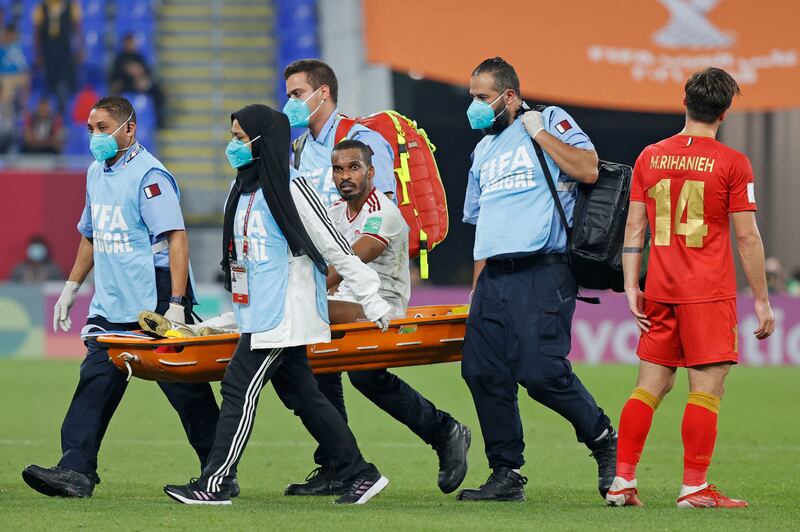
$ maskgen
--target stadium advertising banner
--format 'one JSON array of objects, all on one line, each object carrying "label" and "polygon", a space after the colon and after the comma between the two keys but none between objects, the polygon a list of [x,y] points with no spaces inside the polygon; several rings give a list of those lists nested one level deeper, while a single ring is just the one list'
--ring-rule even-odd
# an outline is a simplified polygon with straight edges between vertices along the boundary
[{"label": "stadium advertising banner", "polygon": [[[710,65],[726,69],[739,81],[744,97],[735,104],[735,110],[765,110],[800,107],[800,43],[795,24],[800,18],[800,2],[781,0],[638,0],[634,2],[583,0],[530,2],[526,0],[509,0],[497,6],[503,16],[489,16],[486,5],[458,0],[405,0],[400,9],[390,0],[364,0],[367,59],[402,71],[465,86],[472,69],[484,58],[501,55],[514,65],[520,75],[523,94],[540,100],[592,107],[661,112],[682,112],[683,85],[689,74]],[[508,24],[508,15],[517,22]]]},{"label": "stadium advertising banner", "polygon": [[[84,356],[79,334],[89,307],[91,290],[82,290],[72,311],[73,327],[70,332],[52,333],[52,308],[60,292],[60,284],[41,285],[0,284],[0,315],[9,317],[0,328],[0,357],[21,357],[76,358]],[[622,294],[601,294],[602,305],[592,305],[578,303],[573,323],[571,361],[593,364],[610,363],[636,363],[635,349],[639,332],[628,311],[626,299]],[[752,366],[800,366],[800,299],[786,296],[773,296],[772,301],[776,319],[775,333],[765,341],[757,341],[751,332],[758,327],[751,297],[741,296],[738,302],[740,364]],[[421,288],[415,291],[411,301],[411,305],[428,305],[465,301],[468,296],[468,288]],[[200,304],[197,310],[201,316],[208,318],[230,309],[229,295],[216,285],[200,285],[198,289]]]}]

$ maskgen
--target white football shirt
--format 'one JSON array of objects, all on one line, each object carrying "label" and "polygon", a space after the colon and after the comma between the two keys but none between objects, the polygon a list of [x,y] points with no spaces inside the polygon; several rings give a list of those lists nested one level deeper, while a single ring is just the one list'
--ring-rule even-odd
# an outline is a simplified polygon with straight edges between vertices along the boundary
[{"label": "white football shirt", "polygon": [[[383,193],[373,188],[359,213],[353,215],[349,211],[347,203],[343,200],[335,202],[328,210],[329,217],[335,226],[345,237],[351,245],[362,236],[373,238],[387,246],[383,253],[367,265],[377,273],[380,280],[379,295],[392,306],[393,318],[405,317],[407,307],[410,296],[410,281],[408,247],[408,235],[409,229],[398,207]],[[358,302],[348,281],[344,281],[330,299]]]}]

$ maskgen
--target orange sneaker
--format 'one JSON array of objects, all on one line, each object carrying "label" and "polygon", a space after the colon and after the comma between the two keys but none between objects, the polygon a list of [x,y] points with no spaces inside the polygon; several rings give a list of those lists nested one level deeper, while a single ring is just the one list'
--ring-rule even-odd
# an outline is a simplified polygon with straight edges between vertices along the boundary
[{"label": "orange sneaker", "polygon": [[726,496],[719,491],[715,485],[708,485],[700,489],[682,496],[677,499],[677,508],[743,508],[749,506],[746,501],[734,499]]},{"label": "orange sneaker", "polygon": [[637,498],[638,491],[636,487],[637,483],[636,479],[628,481],[618,476],[614,478],[610,488],[606,495],[606,501],[609,506],[643,506],[643,503]]}]

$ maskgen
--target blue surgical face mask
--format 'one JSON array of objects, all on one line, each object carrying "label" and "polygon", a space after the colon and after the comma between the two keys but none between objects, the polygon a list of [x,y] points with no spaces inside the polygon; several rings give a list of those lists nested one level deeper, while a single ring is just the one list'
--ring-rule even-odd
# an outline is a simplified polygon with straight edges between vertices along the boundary
[{"label": "blue surgical face mask", "polygon": [[40,262],[44,261],[47,257],[48,253],[47,247],[42,243],[37,242],[29,245],[27,252],[27,256],[30,261],[35,262]]},{"label": "blue surgical face mask", "polygon": [[322,100],[312,113],[309,107],[307,101],[322,88],[321,87],[316,90],[304,100],[290,98],[283,107],[283,113],[287,115],[291,127],[308,127],[310,119],[319,109],[325,100]]},{"label": "blue surgical face mask", "polygon": [[505,109],[496,114],[492,106],[504,96],[501,93],[495,100],[490,103],[476,99],[472,101],[466,112],[470,125],[472,129],[486,129],[490,128],[496,119]]},{"label": "blue surgical face mask", "polygon": [[232,168],[237,169],[243,166],[246,166],[254,161],[251,148],[249,146],[251,143],[260,138],[260,135],[250,141],[245,143],[238,139],[232,139],[229,143],[226,149],[226,155]]},{"label": "blue surgical face mask", "polygon": [[117,152],[126,150],[130,148],[119,149],[118,144],[113,135],[129,122],[133,115],[132,112],[128,119],[124,122],[112,133],[98,133],[90,135],[89,147],[92,154],[98,162],[103,162],[113,157]]}]

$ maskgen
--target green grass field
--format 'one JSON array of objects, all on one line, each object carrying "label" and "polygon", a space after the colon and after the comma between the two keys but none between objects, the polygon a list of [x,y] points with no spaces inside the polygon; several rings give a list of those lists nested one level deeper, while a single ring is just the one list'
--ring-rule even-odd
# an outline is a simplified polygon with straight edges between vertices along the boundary
[{"label": "green grass field", "polygon": [[[26,463],[53,464],[59,459],[59,427],[77,379],[78,362],[0,360],[0,530],[89,529],[99,530],[206,529],[330,529],[635,530],[755,530],[800,529],[800,368],[735,368],[723,404],[711,479],[730,495],[750,500],[751,508],[737,511],[680,511],[673,506],[681,475],[680,420],[687,392],[684,375],[658,411],[640,469],[639,482],[644,508],[607,509],[596,491],[595,465],[566,422],[524,396],[520,397],[527,444],[525,474],[528,478],[526,503],[463,504],[437,491],[435,454],[407,430],[350,389],[346,390],[352,426],[367,460],[374,462],[391,481],[388,489],[364,507],[335,507],[328,498],[304,499],[282,497],[287,483],[302,480],[312,467],[313,442],[293,415],[282,407],[269,386],[262,395],[255,430],[239,468],[242,496],[229,507],[186,507],[173,502],[162,493],[162,484],[183,482],[196,475],[197,462],[168,403],[153,383],[135,380],[111,424],[101,450],[99,474],[103,480],[90,500],[49,499],[30,490],[19,477]],[[464,486],[477,486],[488,476],[481,435],[470,397],[455,364],[405,369],[398,372],[439,406],[471,426],[473,433],[470,468]],[[635,368],[631,366],[576,367],[579,375],[616,422],[622,405],[634,384]]]}]

